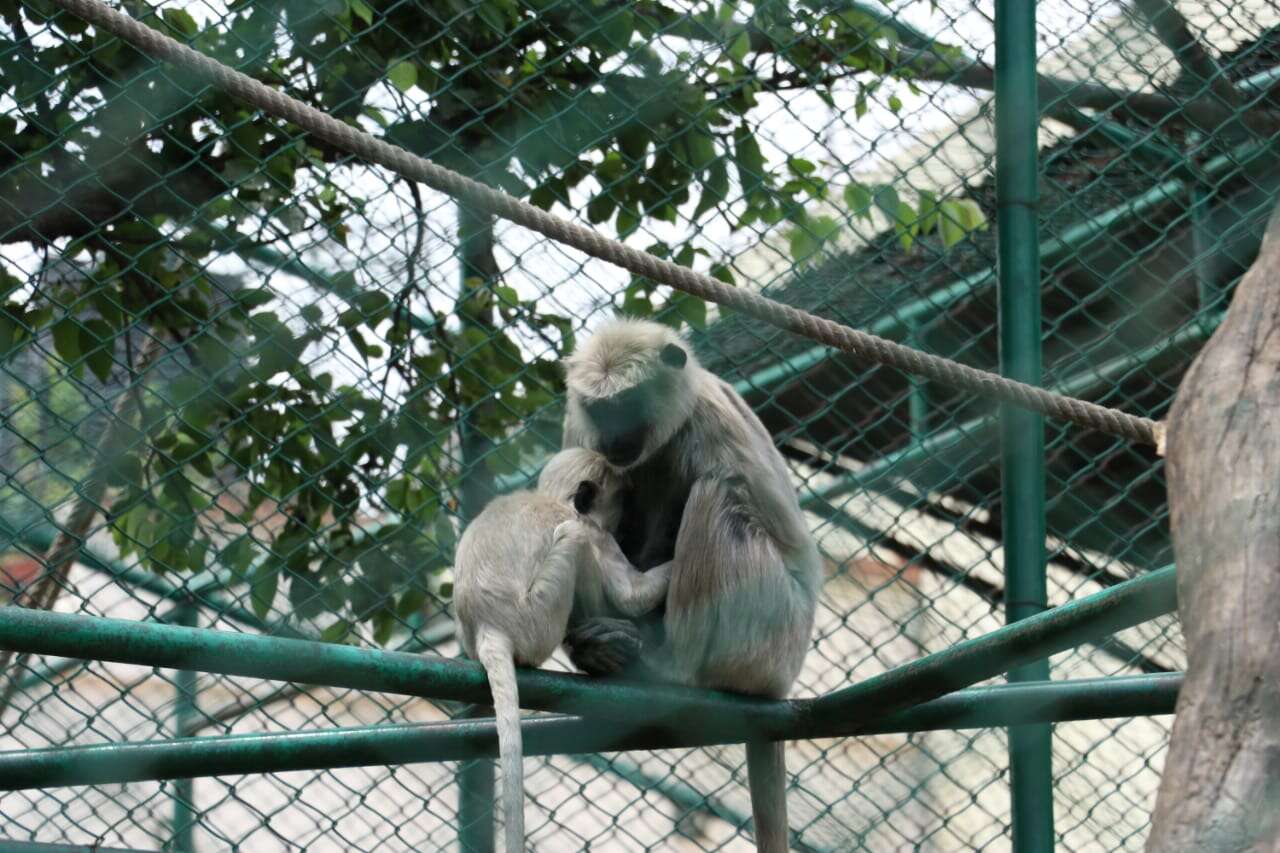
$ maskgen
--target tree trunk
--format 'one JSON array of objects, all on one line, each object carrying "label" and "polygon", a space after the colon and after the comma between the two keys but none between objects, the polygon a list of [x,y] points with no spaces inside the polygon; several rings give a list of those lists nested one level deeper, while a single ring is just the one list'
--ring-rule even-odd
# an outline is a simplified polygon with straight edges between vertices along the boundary
[{"label": "tree trunk", "polygon": [[1182,382],[1169,417],[1167,439],[1168,488],[1178,575],[1179,609],[1188,648],[1189,661],[1148,844],[1149,851],[1280,851],[1280,212],[1273,212],[1259,255],[1238,288],[1225,321],[1198,355]]}]

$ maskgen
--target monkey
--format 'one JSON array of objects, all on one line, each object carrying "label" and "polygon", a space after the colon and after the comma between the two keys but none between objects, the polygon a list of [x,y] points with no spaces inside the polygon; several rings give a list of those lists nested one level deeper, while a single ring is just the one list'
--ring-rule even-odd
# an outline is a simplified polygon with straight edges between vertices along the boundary
[{"label": "monkey", "polygon": [[[661,616],[636,626],[622,619],[589,615],[571,622],[565,645],[576,668],[591,675],[617,674],[620,655],[605,651],[628,632],[641,637],[645,650],[629,674],[694,686],[778,698],[786,697],[810,647],[822,565],[782,457],[761,422],[731,386],[701,366],[682,337],[669,327],[650,321],[617,318],[602,326],[565,359],[567,398],[561,445],[595,450],[629,478],[617,537],[624,555],[641,571],[661,565],[670,582]],[[788,848],[783,743],[748,743],[747,749],[757,848],[771,853]]]},{"label": "monkey", "polygon": [[[465,529],[456,547],[454,589],[456,615],[463,650],[485,668],[493,696],[503,777],[502,797],[507,853],[522,853],[524,845],[522,742],[515,665],[537,667],[549,658],[564,638],[571,613],[588,614],[617,611],[636,617],[656,606],[665,597],[667,578],[663,569],[641,574],[627,561],[611,533],[619,525],[623,478],[609,467],[601,455],[582,449],[569,449],[554,455],[541,472],[536,491],[519,491],[493,499]],[[638,649],[623,647],[613,665],[622,666]]]}]

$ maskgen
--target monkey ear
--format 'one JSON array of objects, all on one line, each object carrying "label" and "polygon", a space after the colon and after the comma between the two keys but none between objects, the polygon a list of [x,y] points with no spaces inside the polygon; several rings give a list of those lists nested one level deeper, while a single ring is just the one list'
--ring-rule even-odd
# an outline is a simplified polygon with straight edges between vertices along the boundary
[{"label": "monkey ear", "polygon": [[578,485],[573,498],[573,504],[576,511],[580,514],[588,514],[591,510],[597,495],[597,487],[595,483],[591,481],[581,481]]},{"label": "monkey ear", "polygon": [[666,365],[675,369],[681,369],[686,365],[688,358],[687,354],[683,348],[675,344],[669,343],[663,347],[660,353],[660,360]]}]

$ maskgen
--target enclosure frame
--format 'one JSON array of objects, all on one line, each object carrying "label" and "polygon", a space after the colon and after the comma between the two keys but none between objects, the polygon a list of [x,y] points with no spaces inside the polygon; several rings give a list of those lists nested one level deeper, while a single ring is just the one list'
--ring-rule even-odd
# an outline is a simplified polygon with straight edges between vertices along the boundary
[{"label": "enclosure frame", "polygon": [[[751,737],[795,739],[987,727],[1009,729],[1014,850],[1053,850],[1052,722],[1173,713],[1181,673],[1050,682],[1047,656],[1177,610],[1172,566],[1049,610],[1046,589],[1043,417],[1005,406],[996,418],[979,418],[918,441],[802,501],[802,506],[860,536],[860,524],[831,501],[856,489],[892,493],[887,476],[976,431],[1000,431],[1009,626],[817,698],[776,702],[702,691],[598,681],[540,671],[519,672],[523,706],[569,716],[525,720],[526,755],[547,755],[658,749],[741,742]],[[213,572],[184,588],[102,558],[81,547],[76,562],[172,603],[156,623],[127,624],[117,620],[0,607],[0,649],[68,659],[25,677],[25,686],[54,679],[85,659],[176,669],[173,740],[0,752],[0,790],[172,779],[172,845],[188,850],[195,824],[191,779],[205,776],[427,761],[460,761],[459,842],[464,850],[492,850],[495,731],[489,719],[255,735],[193,736],[199,672],[402,694],[484,706],[490,698],[480,666],[437,657],[314,643],[218,598],[231,576]],[[1175,178],[1043,245],[1037,241],[1039,82],[1036,71],[1034,2],[996,0],[996,159],[999,211],[999,266],[956,281],[942,297],[917,300],[871,332],[909,331],[913,318],[997,286],[1002,376],[1041,384],[1039,266],[1169,199],[1201,192],[1198,182],[1239,164],[1235,156],[1223,155],[1195,175]],[[1059,384],[1062,393],[1078,395],[1158,356],[1171,345],[1206,338],[1221,318],[1218,314],[1176,341],[1164,341]],[[820,345],[757,373],[736,387],[745,394],[802,374],[830,354]],[[192,627],[206,606],[264,634],[236,634]],[[34,547],[48,549],[54,538],[0,528]],[[929,397],[919,389],[912,399],[913,424],[922,421]],[[1,842],[14,849],[53,850],[64,846]],[[1010,678],[1006,686],[971,686],[1004,673]],[[474,494],[461,513],[473,516],[483,499]],[[1269,72],[1252,83],[1258,89],[1279,75]],[[498,490],[524,484],[517,478],[492,485]],[[336,293],[342,287],[323,279],[317,284]],[[265,263],[283,265],[289,259],[265,256]]]}]

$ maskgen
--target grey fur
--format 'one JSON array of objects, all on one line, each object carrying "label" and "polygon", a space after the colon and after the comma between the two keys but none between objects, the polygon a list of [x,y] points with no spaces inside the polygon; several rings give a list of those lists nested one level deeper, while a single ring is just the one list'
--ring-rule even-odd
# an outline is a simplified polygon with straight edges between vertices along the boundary
[{"label": "grey fur", "polygon": [[[619,519],[623,479],[608,468],[598,454],[574,448],[555,455],[542,472],[537,492],[522,491],[496,498],[468,525],[458,544],[455,560],[454,599],[463,650],[483,664],[493,692],[503,776],[503,805],[507,853],[520,853],[524,848],[522,751],[515,665],[537,667],[547,660],[564,639],[571,612],[599,614],[613,609],[635,617],[657,606],[666,594],[666,572],[638,573],[623,555],[611,532]],[[581,517],[573,508],[573,496],[583,481],[595,483],[595,497],[590,515]]]},{"label": "grey fur", "polygon": [[[622,319],[601,328],[566,360],[568,397],[563,446],[607,450],[588,412],[643,384],[658,401],[636,416],[648,419],[640,455],[625,465],[630,497],[623,522],[624,552],[641,570],[660,565],[671,574],[662,626],[666,641],[658,652],[648,655],[647,669],[668,681],[772,697],[785,697],[798,674],[810,645],[822,566],[783,460],[761,422],[730,386],[700,366],[691,353],[685,365],[675,369],[661,353],[672,344],[689,349],[674,331],[655,323]],[[785,813],[781,825],[757,826],[756,838],[761,850],[786,849]],[[780,749],[774,761],[759,765],[772,779],[753,778],[751,787],[775,789],[784,783]],[[583,624],[575,623],[570,632],[570,651],[581,649]],[[758,824],[774,817],[757,814]]]}]

